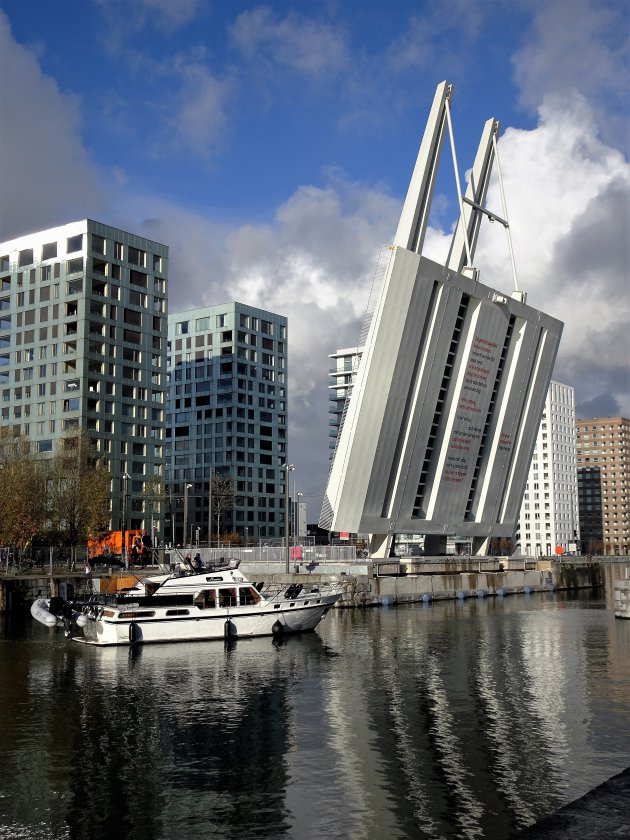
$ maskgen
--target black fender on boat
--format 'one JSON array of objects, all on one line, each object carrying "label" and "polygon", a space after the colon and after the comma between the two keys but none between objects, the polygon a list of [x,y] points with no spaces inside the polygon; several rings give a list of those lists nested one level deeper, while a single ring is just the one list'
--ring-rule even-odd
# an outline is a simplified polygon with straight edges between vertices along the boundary
[{"label": "black fender on boat", "polygon": [[129,641],[132,645],[138,643],[142,641],[142,630],[140,626],[135,622],[131,622],[129,626]]},{"label": "black fender on boat", "polygon": [[285,630],[285,626],[277,619],[272,626],[272,633],[275,637],[279,637],[283,635]]}]

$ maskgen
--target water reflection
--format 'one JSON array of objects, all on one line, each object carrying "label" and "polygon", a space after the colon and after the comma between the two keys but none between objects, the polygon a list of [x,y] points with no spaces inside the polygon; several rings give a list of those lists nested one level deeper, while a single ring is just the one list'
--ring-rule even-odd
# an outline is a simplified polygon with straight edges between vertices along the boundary
[{"label": "water reflection", "polygon": [[98,650],[74,645],[38,626],[10,627],[0,645],[1,705],[0,749],[4,763],[0,786],[0,837],[135,838],[248,837],[291,838],[504,838],[625,768],[630,750],[630,623],[616,621],[603,600],[588,593],[575,598],[550,594],[332,613],[317,632],[278,644],[269,639],[239,641],[229,649],[217,642]]}]

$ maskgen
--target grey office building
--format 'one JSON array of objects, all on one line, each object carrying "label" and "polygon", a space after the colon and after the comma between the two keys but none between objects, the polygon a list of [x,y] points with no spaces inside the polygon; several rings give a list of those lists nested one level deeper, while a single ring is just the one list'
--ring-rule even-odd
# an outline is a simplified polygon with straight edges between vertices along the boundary
[{"label": "grey office building", "polygon": [[111,528],[122,528],[124,511],[128,528],[151,528],[159,522],[159,511],[147,495],[154,478],[162,479],[166,365],[168,247],[92,220],[83,220],[0,243],[0,426],[30,438],[39,453],[54,453],[62,437],[84,428],[111,470],[112,480]]},{"label": "grey office building", "polygon": [[[284,465],[287,457],[287,318],[236,301],[172,314],[168,320],[169,349],[168,376],[169,380],[166,439],[166,483],[170,495],[167,516],[166,539],[179,544],[206,543],[210,531],[213,541],[229,533],[237,533],[244,539],[255,541],[280,538],[284,532]],[[216,474],[232,487],[232,496],[221,510],[216,510],[217,498],[210,500],[211,482]]]}]

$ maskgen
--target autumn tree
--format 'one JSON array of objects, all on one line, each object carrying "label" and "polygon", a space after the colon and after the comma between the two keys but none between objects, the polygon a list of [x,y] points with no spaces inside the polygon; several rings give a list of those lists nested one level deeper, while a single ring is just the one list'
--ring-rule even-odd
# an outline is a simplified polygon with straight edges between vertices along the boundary
[{"label": "autumn tree", "polygon": [[0,544],[24,548],[43,527],[46,519],[46,489],[44,464],[35,453],[29,440],[23,437],[14,435],[6,428],[0,434]]},{"label": "autumn tree", "polygon": [[55,532],[60,542],[73,547],[86,542],[90,534],[96,536],[104,534],[109,526],[110,514],[109,510],[111,477],[107,468],[97,455],[89,438],[83,431],[63,439],[55,456],[50,463],[48,475],[48,498],[51,530]]}]

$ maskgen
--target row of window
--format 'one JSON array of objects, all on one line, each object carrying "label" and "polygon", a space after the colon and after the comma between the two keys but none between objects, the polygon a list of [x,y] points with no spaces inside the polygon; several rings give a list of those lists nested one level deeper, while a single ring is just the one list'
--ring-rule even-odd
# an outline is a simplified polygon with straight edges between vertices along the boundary
[{"label": "row of window", "polygon": [[[148,262],[146,251],[130,246],[126,246],[126,261],[125,257],[125,247],[122,243],[115,241],[109,242],[100,236],[92,233],[91,240],[92,252],[104,255],[108,253],[115,259],[146,268],[150,265],[153,270],[161,273],[163,269],[163,261],[161,256],[157,254],[150,254]],[[23,249],[18,252],[17,263],[18,269],[35,264],[36,260],[45,261],[55,259],[63,253],[67,255],[83,251],[84,234],[78,234],[65,239],[65,252],[57,241],[43,244],[40,249],[31,248]],[[0,256],[0,272],[5,272],[10,270],[11,265],[10,254]]]},{"label": "row of window", "polygon": [[[188,320],[176,321],[175,326],[175,332],[177,336],[190,334],[193,330],[198,333],[204,333],[215,328],[220,329],[228,326],[228,313],[221,313],[214,316],[206,316],[198,318],[193,321]],[[273,322],[260,318],[240,313],[239,326],[254,331],[258,331],[267,336],[273,336],[278,332],[278,338],[286,340],[286,325],[276,326]],[[247,341],[245,333],[239,332],[239,341]],[[255,339],[250,336],[249,343],[255,343]]]}]

